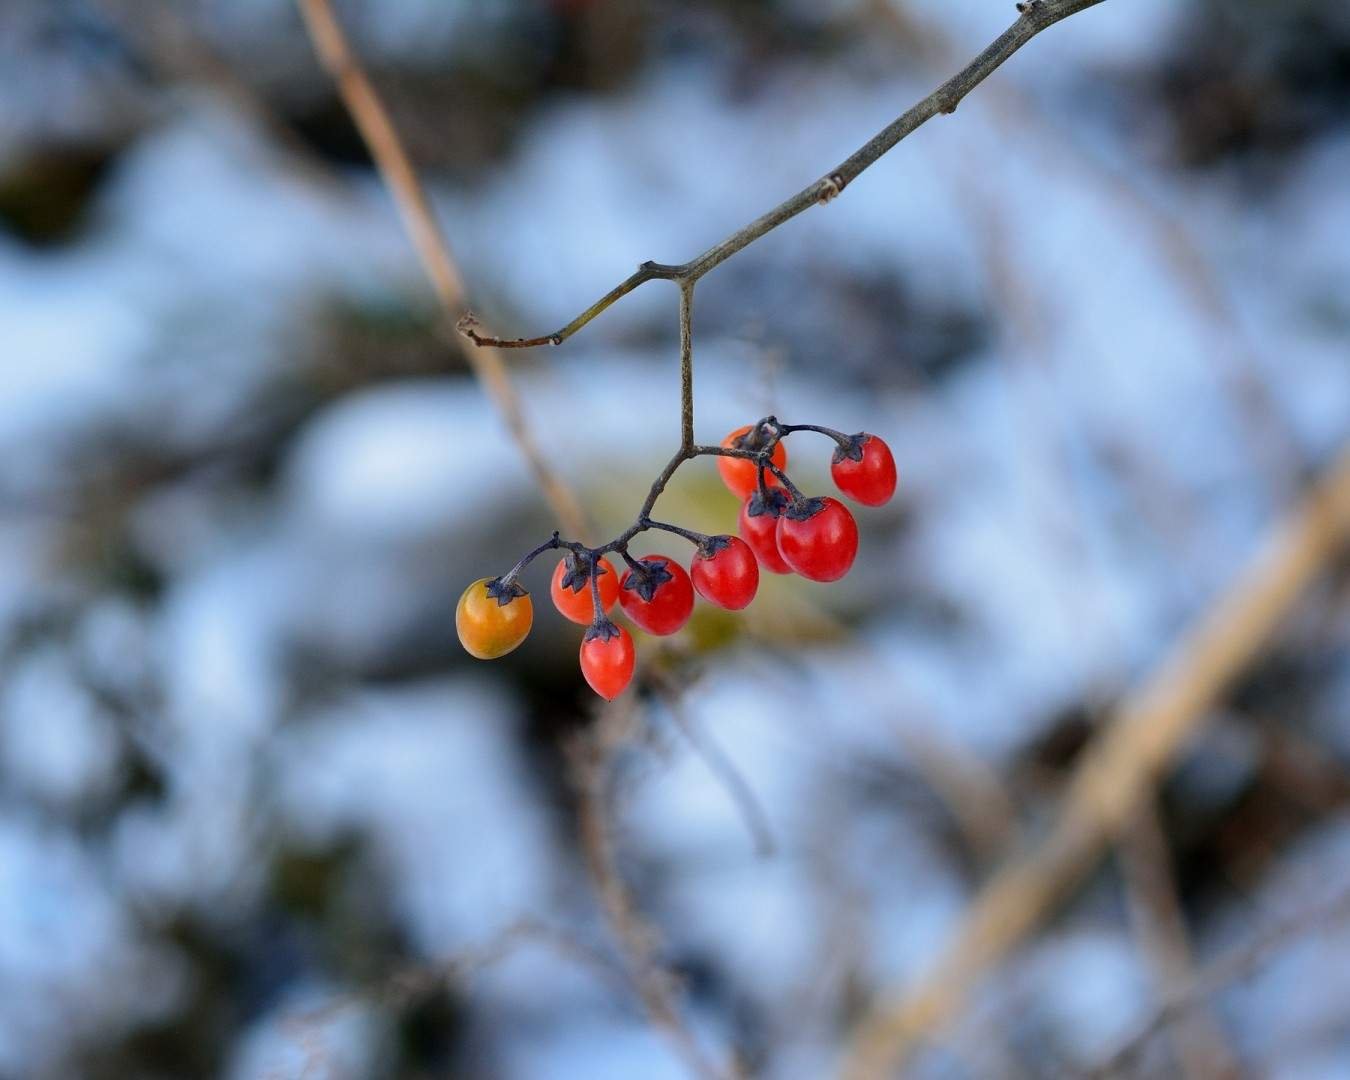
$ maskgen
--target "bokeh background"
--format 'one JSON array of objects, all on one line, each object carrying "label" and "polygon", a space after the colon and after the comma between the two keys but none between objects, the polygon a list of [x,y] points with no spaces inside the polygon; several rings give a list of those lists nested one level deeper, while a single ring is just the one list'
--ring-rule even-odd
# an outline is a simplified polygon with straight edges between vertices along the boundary
[{"label": "bokeh background", "polygon": [[[665,994],[708,1057],[769,1078],[828,1076],[861,1009],[921,975],[995,865],[1045,829],[1085,743],[1236,573],[1350,432],[1350,8],[1337,0],[1109,0],[1038,37],[950,116],[927,124],[823,210],[811,210],[703,279],[696,310],[697,434],[705,442],[763,414],[884,435],[901,465],[901,494],[862,520],[860,560],[838,586],[773,578],[743,617],[701,608],[677,639],[639,642],[644,676],[625,707],[601,717],[576,668],[579,630],[550,611],[545,559],[526,578],[538,601],[533,636],[506,660],[482,665],[457,646],[452,605],[467,581],[503,571],[554,524],[437,306],[386,193],[287,0],[6,0],[0,8],[0,1076],[22,1078],[320,1077],[649,1078],[691,1075],[664,1028],[649,1019],[594,883],[595,839],[637,908],[638,982]],[[504,334],[551,331],[646,259],[686,260],[821,174],[990,41],[1015,14],[1003,0],[383,1],[337,5],[428,184],[481,316]],[[976,989],[957,1023],[910,1063],[920,1077],[1350,1075],[1350,928],[1298,913],[1350,887],[1350,565],[1328,567],[1153,800],[1138,833]],[[654,282],[560,348],[511,358],[536,436],[607,535],[624,527],[678,439],[675,290]],[[707,461],[688,464],[662,500],[661,516],[707,532],[733,529],[736,507]],[[1167,1024],[1156,1023],[1181,963],[1203,974],[1244,948],[1256,950]],[[829,442],[791,439],[797,482],[827,487]]]}]

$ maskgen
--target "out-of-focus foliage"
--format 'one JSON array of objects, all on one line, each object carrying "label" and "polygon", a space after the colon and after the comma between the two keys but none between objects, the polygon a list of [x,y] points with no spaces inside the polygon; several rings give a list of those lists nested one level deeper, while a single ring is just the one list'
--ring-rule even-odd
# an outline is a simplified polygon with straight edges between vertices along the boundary
[{"label": "out-of-focus foliage", "polygon": [[[455,644],[452,604],[466,582],[503,571],[553,524],[435,307],[390,205],[287,0],[8,0],[0,9],[0,1074],[27,1077],[330,1076],[653,1077],[685,1075],[627,988],[586,876],[562,746],[595,717],[575,662],[580,630],[546,610],[547,559],[526,578],[538,601],[534,635],[503,661],[475,664]],[[647,678],[610,801],[621,869],[683,983],[690,1022],[711,1047],[736,1046],[758,1076],[823,1076],[863,1003],[922,971],[998,858],[1052,814],[1065,779],[1102,717],[1249,556],[1305,478],[1350,435],[1350,19],[1340,2],[1108,0],[1037,39],[949,116],[924,127],[831,203],[764,238],[698,286],[697,435],[707,442],[762,414],[884,434],[900,461],[901,493],[888,509],[865,513],[858,565],[837,587],[773,577],[743,616],[703,608],[675,642],[638,641]],[[976,0],[384,2],[337,5],[427,180],[485,320],[507,332],[544,333],[648,259],[687,259],[819,175],[996,36],[1013,6]],[[1306,602],[1161,793],[1168,862],[1201,968],[1350,878],[1350,610],[1344,562]],[[1167,990],[1140,943],[1128,875],[1113,861],[983,989],[951,1039],[920,1056],[917,1077],[1077,1074],[1106,1061],[1148,1021]],[[511,359],[539,437],[607,531],[626,524],[678,437],[674,296],[657,283],[627,298],[562,348]],[[1259,1074],[1335,1076],[1350,1071],[1350,931],[1328,922],[1281,942],[1212,1002],[1228,1051]],[[692,462],[663,497],[661,516],[707,532],[731,530],[737,509],[708,464]],[[828,487],[829,444],[793,436],[793,478],[813,491]],[[725,763],[748,785],[776,847],[759,859]],[[1138,1076],[1175,1071],[1170,1030],[1128,1059]]]}]

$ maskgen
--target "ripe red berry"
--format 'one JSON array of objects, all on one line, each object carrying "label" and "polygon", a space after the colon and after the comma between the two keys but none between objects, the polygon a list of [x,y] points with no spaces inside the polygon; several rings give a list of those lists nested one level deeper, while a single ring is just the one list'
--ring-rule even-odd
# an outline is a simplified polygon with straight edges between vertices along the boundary
[{"label": "ripe red berry", "polygon": [[777,545],[782,557],[791,569],[811,580],[825,582],[838,580],[848,572],[858,551],[858,530],[850,511],[837,500],[827,496],[808,499],[787,508],[777,522]]},{"label": "ripe red berry", "polygon": [[779,517],[790,501],[788,494],[780,488],[772,488],[767,491],[767,499],[762,498],[756,490],[743,504],[739,516],[738,532],[752,550],[762,568],[776,574],[787,574],[793,571],[778,550],[776,535]]},{"label": "ripe red berry", "polygon": [[881,506],[890,500],[896,488],[897,476],[894,459],[888,445],[880,438],[867,432],[851,436],[849,447],[838,446],[834,452],[831,468],[832,476],[840,491],[857,502],[869,506]]},{"label": "ripe red berry", "polygon": [[[730,491],[743,500],[758,488],[757,476],[758,466],[751,459],[718,456],[717,464],[721,478]],[[746,425],[733,431],[724,438],[722,446],[726,448],[751,451],[760,449],[761,444],[752,434],[753,425]],[[780,469],[786,469],[787,453],[785,445],[780,440],[770,455],[771,463]],[[775,486],[780,482],[772,473],[766,471],[765,477],[766,485]]]},{"label": "ripe red berry", "polygon": [[[585,625],[592,623],[594,616],[590,579],[590,562],[586,556],[570,553],[559,561],[552,578],[550,591],[553,602],[560,613],[573,622]],[[599,562],[599,589],[603,612],[607,613],[611,610],[619,595],[619,575],[610,561],[602,558]]]},{"label": "ripe red berry", "polygon": [[640,571],[630,568],[621,579],[620,603],[626,615],[641,628],[654,635],[669,635],[680,629],[690,617],[694,602],[693,588],[688,574],[680,564],[663,555],[647,555],[639,561]]},{"label": "ripe red berry", "polygon": [[730,610],[743,610],[753,599],[759,583],[759,567],[752,549],[741,539],[725,535],[710,537],[706,545],[701,545],[692,562],[690,571],[693,586],[704,599],[720,607]]},{"label": "ripe red berry", "polygon": [[592,689],[607,701],[613,700],[630,684],[635,664],[635,648],[630,634],[623,628],[606,620],[587,629],[582,642],[579,656],[582,673]]}]

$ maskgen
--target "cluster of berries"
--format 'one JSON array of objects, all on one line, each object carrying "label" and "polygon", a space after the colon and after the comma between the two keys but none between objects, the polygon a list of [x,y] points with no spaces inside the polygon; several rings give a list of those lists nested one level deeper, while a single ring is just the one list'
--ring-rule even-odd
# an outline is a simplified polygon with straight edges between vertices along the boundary
[{"label": "cluster of berries", "polygon": [[[555,606],[568,620],[588,626],[580,650],[580,667],[590,687],[610,701],[628,686],[635,667],[635,649],[630,633],[607,617],[617,601],[627,618],[651,635],[670,635],[682,628],[692,614],[695,593],[724,610],[742,610],[755,598],[761,568],[776,574],[794,573],[824,583],[842,578],[852,566],[858,547],[858,529],[850,511],[833,496],[806,497],[786,476],[787,454],[782,438],[796,431],[815,431],[836,440],[830,473],[841,493],[860,504],[877,507],[889,501],[896,487],[896,469],[890,449],[882,439],[866,432],[850,435],[812,425],[785,425],[769,417],[731,432],[719,447],[694,448],[688,456],[715,455],[723,482],[741,501],[738,536],[708,536],[651,519],[645,511],[635,524],[617,539],[595,549],[554,535],[499,578],[475,580],[459,598],[455,624],[464,649],[479,659],[495,659],[515,649],[530,631],[533,618],[532,600],[516,578],[533,559],[547,550],[567,550],[554,571],[549,592]],[[689,571],[665,554],[631,558],[626,547],[632,537],[651,528],[671,532],[696,544]],[[606,553],[617,553],[628,567],[621,577]]]}]

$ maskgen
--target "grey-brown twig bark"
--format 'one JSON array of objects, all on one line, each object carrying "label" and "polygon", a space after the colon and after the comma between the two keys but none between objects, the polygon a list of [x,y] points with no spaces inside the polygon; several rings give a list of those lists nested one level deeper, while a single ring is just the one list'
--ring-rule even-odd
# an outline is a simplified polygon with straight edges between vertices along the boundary
[{"label": "grey-brown twig bark", "polygon": [[744,248],[811,207],[832,201],[858,176],[912,132],[935,115],[952,113],[969,93],[1038,33],[1071,15],[1102,2],[1098,0],[1033,0],[1017,4],[1019,18],[963,69],[893,121],[830,172],[688,262],[676,265],[648,262],[557,331],[539,337],[506,339],[483,335],[472,314],[460,320],[459,331],[481,347],[522,348],[562,343],[624,296],[651,280],[674,280],[686,295],[700,278]]}]

